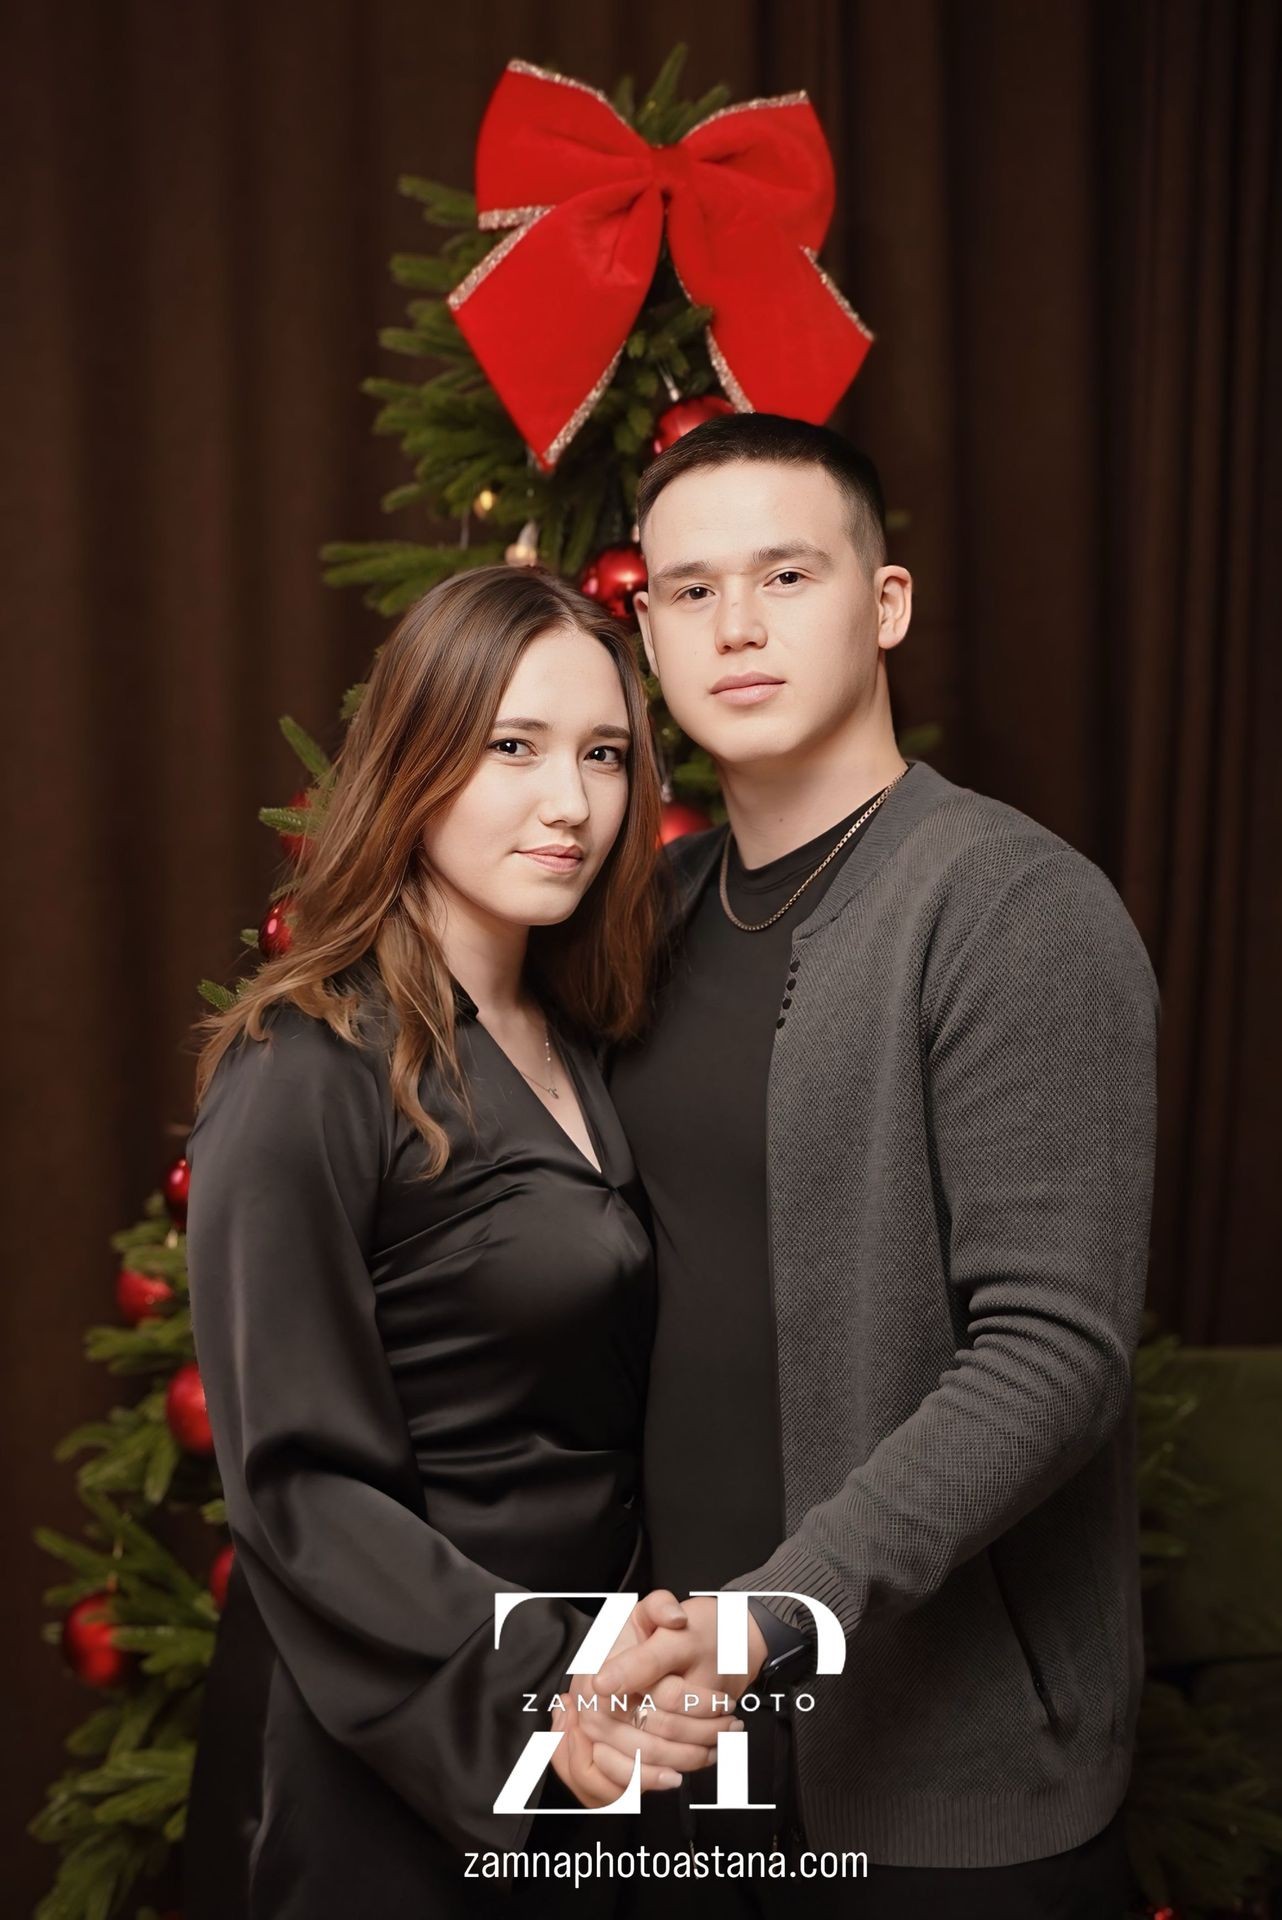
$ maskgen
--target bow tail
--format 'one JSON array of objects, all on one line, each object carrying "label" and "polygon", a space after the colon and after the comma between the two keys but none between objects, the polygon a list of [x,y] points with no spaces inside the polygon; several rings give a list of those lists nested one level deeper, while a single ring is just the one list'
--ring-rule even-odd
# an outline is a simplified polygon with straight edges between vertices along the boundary
[{"label": "bow tail", "polygon": [[779,413],[817,423],[827,420],[858,371],[874,337],[818,263],[814,252],[763,221],[743,218],[742,211],[706,205],[693,198],[669,211],[669,239],[673,262],[692,301],[714,308],[707,334],[710,356],[724,391],[738,409]]},{"label": "bow tail", "polygon": [[448,304],[474,355],[541,467],[549,472],[609,384],[650,283],[661,240],[662,206],[658,193],[631,194],[622,207],[617,192],[580,195],[564,206],[537,210],[493,249],[452,293]]}]

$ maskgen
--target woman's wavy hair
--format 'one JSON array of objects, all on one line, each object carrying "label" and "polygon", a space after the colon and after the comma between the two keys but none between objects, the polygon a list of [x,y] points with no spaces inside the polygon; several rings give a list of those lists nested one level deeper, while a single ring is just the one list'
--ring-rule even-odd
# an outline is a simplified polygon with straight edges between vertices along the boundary
[{"label": "woman's wavy hair", "polygon": [[419,1079],[429,1062],[437,1065],[465,1110],[468,1105],[455,1046],[453,985],[435,924],[435,887],[422,829],[466,784],[485,749],[505,687],[529,643],[551,629],[571,627],[597,639],[611,655],[623,687],[631,736],[626,814],[611,851],[573,915],[558,925],[531,929],[528,972],[545,1003],[582,1034],[605,1040],[628,1039],[641,1029],[664,912],[659,865],[660,788],[644,686],[630,636],[602,608],[544,569],[492,566],[472,570],[436,586],[410,607],[376,655],[368,685],[334,762],[326,805],[288,884],[290,949],[263,961],[230,1005],[193,1023],[199,1045],[194,1092],[198,1110],[221,1056],[240,1034],[265,1042],[264,1014],[281,1002],[324,1020],[341,1039],[362,1046],[376,1030],[387,1052],[393,1101],[425,1140],[428,1178],[441,1173],[449,1153],[447,1131],[419,1100]]}]

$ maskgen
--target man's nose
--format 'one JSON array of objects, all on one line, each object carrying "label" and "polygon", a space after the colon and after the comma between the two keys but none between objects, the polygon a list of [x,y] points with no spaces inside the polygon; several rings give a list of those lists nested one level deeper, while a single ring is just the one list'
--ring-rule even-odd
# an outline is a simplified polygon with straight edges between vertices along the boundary
[{"label": "man's nose", "polygon": [[767,636],[764,624],[757,611],[751,595],[726,593],[722,600],[717,624],[716,639],[718,650],[731,651],[764,644]]}]

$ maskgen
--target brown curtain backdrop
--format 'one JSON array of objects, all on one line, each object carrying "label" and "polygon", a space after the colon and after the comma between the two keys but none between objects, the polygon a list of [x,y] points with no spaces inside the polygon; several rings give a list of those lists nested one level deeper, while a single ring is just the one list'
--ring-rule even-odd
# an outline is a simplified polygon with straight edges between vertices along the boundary
[{"label": "brown curtain backdrop", "polygon": [[238,927],[258,920],[277,855],[255,812],[298,784],[275,720],[288,711],[333,746],[338,700],[386,629],[355,600],[319,585],[319,544],[389,531],[376,502],[404,473],[392,444],[373,441],[361,377],[401,366],[377,350],[376,329],[402,316],[385,260],[427,238],[394,184],[402,171],[470,184],[474,132],[502,63],[517,54],[608,87],[624,69],[648,80],[674,41],[689,40],[691,90],[726,78],[738,98],[808,88],[833,144],[840,188],[827,262],[879,339],[839,421],[871,449],[906,525],[895,546],[916,577],[918,613],[892,673],[899,723],[941,722],[940,769],[1046,821],[1111,873],[1148,943],[1164,989],[1162,1136],[1151,1295],[1167,1323],[1197,1342],[1281,1339],[1277,1096],[1282,1060],[1276,1005],[1282,784],[1277,777],[1282,291],[1278,6],[1267,0],[705,0],[703,4],[504,0],[466,9],[417,0],[62,0],[11,0],[0,59],[7,210],[4,326],[6,707],[3,841],[7,1305],[0,1369],[12,1514],[2,1633],[16,1671],[3,1750],[7,1911],[27,1911],[50,1872],[46,1853],[20,1837],[86,1698],[38,1641],[41,1589],[57,1571],[29,1542],[32,1525],[78,1526],[69,1469],[50,1460],[59,1435],[117,1398],[117,1386],[80,1359],[83,1327],[113,1317],[111,1231],[133,1220],[189,1123],[194,981],[234,969]]}]

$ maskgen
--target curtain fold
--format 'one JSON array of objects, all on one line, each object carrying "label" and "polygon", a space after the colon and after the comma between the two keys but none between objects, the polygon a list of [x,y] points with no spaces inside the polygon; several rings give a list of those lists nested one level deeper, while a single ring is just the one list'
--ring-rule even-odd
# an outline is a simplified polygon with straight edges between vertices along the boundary
[{"label": "curtain fold", "polygon": [[1277,1158],[1282,1051],[1264,958],[1282,935],[1282,891],[1278,884],[1278,772],[1270,718],[1277,713],[1279,414],[1278,402],[1279,282],[1282,14],[1267,0],[1165,6],[1153,0],[1136,11],[1128,221],[1114,239],[1121,378],[1112,395],[1115,499],[1109,572],[1117,649],[1124,664],[1113,747],[1122,832],[1114,837],[1115,877],[1150,948],[1163,988],[1160,1178],[1155,1207],[1153,1274],[1168,1319],[1192,1340],[1232,1343],[1279,1339],[1276,1291],[1267,1281],[1282,1228],[1277,1185],[1264,1170]]}]

